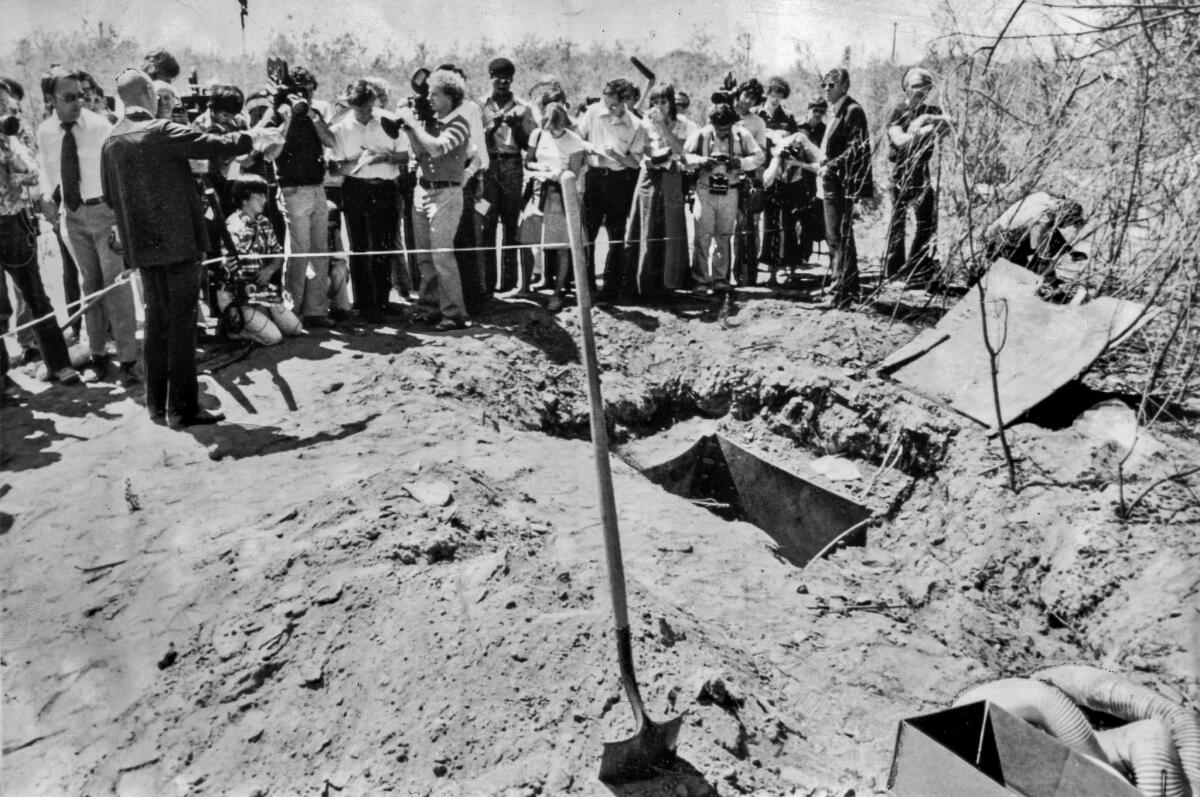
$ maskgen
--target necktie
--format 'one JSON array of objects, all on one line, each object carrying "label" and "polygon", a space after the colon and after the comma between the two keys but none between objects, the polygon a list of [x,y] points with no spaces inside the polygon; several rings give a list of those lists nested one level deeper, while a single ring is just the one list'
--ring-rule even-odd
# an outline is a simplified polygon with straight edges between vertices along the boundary
[{"label": "necktie", "polygon": [[61,176],[64,202],[69,210],[76,211],[82,204],[80,166],[76,141],[72,129],[76,122],[62,122],[64,132],[61,155]]}]

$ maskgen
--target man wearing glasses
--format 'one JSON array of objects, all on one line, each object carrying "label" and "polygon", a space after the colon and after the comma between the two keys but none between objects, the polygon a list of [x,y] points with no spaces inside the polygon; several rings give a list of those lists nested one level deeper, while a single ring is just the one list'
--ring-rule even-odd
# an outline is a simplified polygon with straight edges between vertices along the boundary
[{"label": "man wearing glasses", "polygon": [[827,73],[821,84],[829,107],[827,128],[821,144],[822,157],[818,176],[820,192],[824,202],[826,237],[830,250],[832,283],[827,308],[848,309],[859,300],[859,276],[853,226],[853,209],[855,200],[872,196],[874,192],[868,126],[865,112],[860,104],[849,96],[850,76],[845,68],[836,68]]},{"label": "man wearing glasses", "polygon": [[[42,213],[53,226],[59,223],[59,210],[52,198],[56,191],[61,191],[66,240],[80,271],[84,295],[94,293],[112,284],[124,270],[123,256],[114,245],[117,220],[114,211],[105,203],[101,181],[101,148],[113,128],[107,119],[83,107],[86,74],[59,69],[53,73],[50,87],[54,113],[42,122],[37,131],[38,155],[44,181],[42,188]],[[107,293],[85,312],[85,325],[92,355],[92,367],[97,379],[104,379],[109,365],[107,342],[112,337],[120,364],[120,379],[126,385],[137,381],[135,370],[138,357],[135,313],[131,285],[124,284]]]}]

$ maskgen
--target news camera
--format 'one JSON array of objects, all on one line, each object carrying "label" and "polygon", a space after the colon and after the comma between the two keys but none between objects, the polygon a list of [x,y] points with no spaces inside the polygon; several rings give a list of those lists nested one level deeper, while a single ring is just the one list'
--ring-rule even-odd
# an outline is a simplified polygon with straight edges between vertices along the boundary
[{"label": "news camera", "polygon": [[208,106],[208,97],[207,90],[200,85],[197,70],[193,67],[188,78],[188,92],[180,96],[180,102],[188,124],[193,123],[197,117],[204,113]]},{"label": "news camera", "polygon": [[429,93],[428,79],[431,73],[429,69],[423,67],[415,71],[410,80],[410,85],[414,94],[406,99],[406,104],[413,109],[418,120],[423,124],[427,123],[435,119],[435,113],[428,97]]},{"label": "news camera", "polygon": [[298,118],[306,116],[310,110],[309,94],[314,86],[298,81],[289,69],[288,62],[282,58],[271,56],[267,62],[268,87],[271,97],[273,108],[277,113],[282,106],[290,106],[293,116]]}]

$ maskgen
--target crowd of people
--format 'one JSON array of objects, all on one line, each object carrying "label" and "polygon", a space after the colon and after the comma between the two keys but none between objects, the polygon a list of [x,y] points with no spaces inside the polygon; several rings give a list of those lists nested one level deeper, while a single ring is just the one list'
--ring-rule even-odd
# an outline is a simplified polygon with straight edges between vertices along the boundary
[{"label": "crowd of people", "polygon": [[[379,324],[399,311],[439,332],[465,328],[496,293],[543,299],[555,313],[573,298],[568,205],[581,207],[575,236],[585,245],[588,287],[598,303],[662,302],[683,291],[729,299],[735,286],[753,286],[764,263],[771,285],[782,271],[807,265],[820,241],[827,243],[830,269],[824,293],[828,307],[849,308],[860,300],[853,206],[875,192],[869,124],[844,68],[829,70],[799,116],[788,108],[791,86],[780,77],[726,84],[713,94],[706,120],[689,119],[690,96],[673,85],[613,79],[593,98],[572,104],[560,84],[546,81],[528,102],[512,90],[517,67],[504,57],[488,64],[489,93],[472,99],[462,69],[450,63],[412,76],[413,95],[397,98],[386,80],[364,75],[328,101],[317,99],[318,80],[309,70],[272,59],[270,86],[250,93],[230,84],[176,88],[179,66],[167,52],[156,51],[117,78],[118,105],[88,73],[53,66],[42,79],[45,117],[33,132],[7,122],[0,138],[0,263],[16,288],[23,360],[44,359],[46,378],[68,384],[81,379],[68,360],[68,341],[80,338],[80,319],[60,329],[37,269],[37,212],[52,226],[64,264],[64,294],[71,314],[85,297],[105,291],[81,313],[96,380],[108,378],[114,353],[121,383],[144,381],[150,415],[181,426],[221,420],[197,406],[195,367],[197,297],[202,297],[224,334],[270,345],[290,335],[347,322]],[[930,101],[933,73],[917,67],[904,74],[904,97],[887,122],[892,211],[884,276],[919,284],[936,280],[937,201],[929,162],[951,120]],[[139,374],[134,297],[125,269],[136,269],[145,303],[144,374]],[[26,93],[16,80],[0,77],[0,119],[17,110]],[[1054,260],[1046,246],[1018,232],[1005,253]],[[1009,213],[1012,228],[1046,226],[1040,213]],[[603,227],[608,243],[603,265],[597,266],[595,243]],[[906,218],[912,211],[916,228],[906,251]],[[1063,212],[1053,196],[1047,214]]]}]

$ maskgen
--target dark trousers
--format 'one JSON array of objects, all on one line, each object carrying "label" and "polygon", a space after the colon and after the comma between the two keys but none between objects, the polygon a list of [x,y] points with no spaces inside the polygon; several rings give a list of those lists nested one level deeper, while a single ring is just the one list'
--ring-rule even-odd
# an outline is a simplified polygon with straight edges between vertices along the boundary
[{"label": "dark trousers", "polygon": [[[400,191],[395,180],[367,180],[345,177],[342,188],[342,208],[352,253],[396,249],[396,244],[400,210]],[[355,309],[361,312],[372,313],[387,309],[391,282],[391,259],[395,255],[351,255],[349,259]]]},{"label": "dark trousers", "polygon": [[754,286],[757,282],[759,243],[758,225],[760,214],[747,212],[742,208],[738,208],[737,226],[734,242],[733,269],[738,284],[743,287]]},{"label": "dark trousers", "polygon": [[832,283],[832,301],[839,306],[846,306],[858,300],[860,287],[856,248],[853,227],[853,212],[854,200],[839,193],[834,195],[827,187],[824,203],[826,236],[830,251]]},{"label": "dark trousers", "polygon": [[0,216],[0,262],[7,277],[11,279],[32,319],[50,315],[32,328],[35,342],[50,373],[70,365],[68,349],[42,282],[37,256],[37,221],[26,212],[17,214]]},{"label": "dark trousers", "polygon": [[[888,229],[887,246],[884,263],[885,278],[901,276],[910,279],[923,279],[933,277],[936,270],[936,236],[938,220],[936,194],[932,186],[926,185],[917,195],[901,198],[901,192],[895,188],[891,190],[892,212]],[[905,254],[907,212],[909,207],[913,208],[915,219],[915,229],[907,260]]]},{"label": "dark trousers", "polygon": [[763,237],[759,260],[768,264],[772,273],[781,267],[796,265],[798,251],[797,228],[799,220],[799,208],[787,198],[768,194],[764,200],[763,223]]},{"label": "dark trousers", "polygon": [[[502,225],[502,242],[505,247],[518,244],[518,230],[523,190],[523,165],[520,157],[502,157],[493,155],[488,170],[482,174],[482,197],[490,206],[478,223],[478,239],[483,246],[493,246],[496,238],[497,223]],[[497,273],[497,256],[493,250],[484,251],[484,279],[488,293],[497,288],[497,277],[499,277],[499,291],[504,292],[518,287],[519,267],[524,250],[504,249],[500,258],[501,272]],[[470,205],[464,205],[464,216],[475,216],[473,197]]]},{"label": "dark trousers", "polygon": [[825,226],[823,202],[819,199],[814,198],[798,210],[798,223],[799,227],[796,257],[796,262],[800,264],[807,264],[811,260],[816,242],[825,240]]},{"label": "dark trousers", "polygon": [[[489,255],[494,273],[496,259],[494,249],[480,252],[479,247],[486,246],[486,240],[494,243],[495,229],[494,222],[491,231],[491,239],[483,236],[485,217],[475,211],[475,205],[484,175],[477,173],[463,185],[463,205],[458,227],[454,238],[455,256],[458,268],[464,303],[469,314],[475,314],[481,311],[487,300],[491,296],[494,282],[485,282]],[[504,233],[507,242],[509,228],[506,221]]]},{"label": "dark trousers", "polygon": [[585,197],[585,225],[589,245],[587,249],[587,265],[590,288],[595,290],[595,239],[601,227],[606,229],[609,247],[603,274],[605,295],[613,296],[623,293],[633,294],[636,290],[636,274],[631,274],[625,262],[624,241],[627,222],[637,185],[638,171],[634,169],[611,170],[593,169],[588,172]]},{"label": "dark trousers", "polygon": [[146,382],[146,406],[151,415],[161,415],[167,410],[185,417],[193,415],[199,410],[195,357],[197,296],[201,285],[202,267],[194,261],[184,261],[173,264],[141,268],[145,303],[144,367]]}]

